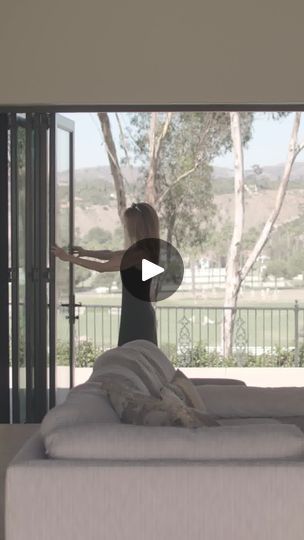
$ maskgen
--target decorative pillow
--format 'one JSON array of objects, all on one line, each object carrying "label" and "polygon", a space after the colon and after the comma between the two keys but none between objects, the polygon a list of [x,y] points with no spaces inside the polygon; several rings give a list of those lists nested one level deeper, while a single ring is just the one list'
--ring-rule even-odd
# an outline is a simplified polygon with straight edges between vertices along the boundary
[{"label": "decorative pillow", "polygon": [[213,426],[218,425],[212,417],[204,414],[200,411],[186,406],[184,402],[178,398],[176,394],[164,386],[160,392],[161,397],[148,396],[139,392],[133,392],[116,383],[108,381],[104,381],[103,388],[107,391],[110,402],[118,415],[122,423],[139,425],[160,426],[173,426],[188,427],[192,428],[204,426]]},{"label": "decorative pillow", "polygon": [[207,410],[204,402],[198,390],[191,380],[187,378],[182,371],[176,370],[175,374],[170,384],[170,388],[173,389],[176,387],[176,390],[182,393],[184,398],[185,403],[189,406],[199,410],[199,411],[207,413]]}]

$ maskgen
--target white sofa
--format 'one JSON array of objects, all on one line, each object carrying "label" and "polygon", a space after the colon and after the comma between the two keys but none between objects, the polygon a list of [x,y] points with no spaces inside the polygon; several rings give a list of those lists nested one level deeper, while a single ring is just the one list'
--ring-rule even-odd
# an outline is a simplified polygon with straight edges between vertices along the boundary
[{"label": "white sofa", "polygon": [[[299,540],[304,538],[304,434],[294,423],[294,418],[302,420],[304,406],[303,389],[294,389],[285,394],[286,412],[278,400],[279,394],[237,385],[203,385],[198,387],[210,410],[217,408],[216,415],[222,418],[218,427],[193,429],[172,427],[152,427],[121,424],[100,386],[99,379],[102,369],[102,361],[95,363],[93,374],[87,382],[71,390],[64,404],[57,406],[46,415],[39,431],[23,447],[8,467],[6,478],[5,520],[6,540],[183,540]],[[123,349],[127,355],[142,354],[143,343],[134,343]],[[160,354],[152,344],[147,346],[152,356]],[[258,414],[255,418],[255,392],[259,397],[257,404]],[[247,408],[242,416],[242,399],[246,400]],[[222,390],[222,409],[218,402]],[[263,407],[263,399],[272,416]],[[114,350],[108,356],[115,355],[118,350]],[[171,368],[166,364],[167,376]],[[284,415],[284,423],[277,421]],[[169,362],[163,356],[160,361]]]}]

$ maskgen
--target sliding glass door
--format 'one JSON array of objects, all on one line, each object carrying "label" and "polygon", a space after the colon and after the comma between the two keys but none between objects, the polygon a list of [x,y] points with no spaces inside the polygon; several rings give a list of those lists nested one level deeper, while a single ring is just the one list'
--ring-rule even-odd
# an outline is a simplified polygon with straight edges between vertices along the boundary
[{"label": "sliding glass door", "polygon": [[[7,205],[2,201],[3,207],[6,211],[7,223],[2,215],[4,230],[1,237],[1,256],[4,276],[7,265],[7,278],[2,285],[2,297],[5,302],[5,289],[8,293],[7,306],[1,310],[2,332],[2,346],[0,362],[1,377],[6,376],[9,366],[11,394],[3,394],[1,405],[5,405],[2,421],[25,422],[40,422],[47,410],[63,399],[66,392],[74,383],[74,337],[75,307],[73,266],[54,259],[50,254],[50,246],[55,242],[69,249],[73,243],[74,213],[73,203],[74,183],[73,161],[74,143],[74,126],[72,122],[60,115],[50,114],[30,113],[25,115],[14,114],[2,115],[0,144],[2,160],[0,167],[1,191],[5,200],[7,191]],[[60,373],[57,359],[62,353],[63,345],[69,375]],[[9,321],[9,356],[5,352],[5,320]],[[7,381],[1,384],[7,388]]]}]

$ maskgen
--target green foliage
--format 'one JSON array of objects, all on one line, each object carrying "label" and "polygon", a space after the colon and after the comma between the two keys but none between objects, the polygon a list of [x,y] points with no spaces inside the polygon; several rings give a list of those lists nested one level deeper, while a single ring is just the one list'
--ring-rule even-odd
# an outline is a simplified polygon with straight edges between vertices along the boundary
[{"label": "green foliage", "polygon": [[111,287],[112,289],[113,282],[116,282],[117,287],[120,281],[120,277],[118,272],[110,272],[108,273],[98,273],[95,278],[92,284],[93,289],[94,288],[103,287],[107,287],[109,290],[109,294],[111,291]]},{"label": "green foliage", "polygon": [[88,232],[84,237],[82,243],[83,247],[90,250],[106,249],[111,248],[112,242],[112,236],[111,232],[100,227],[96,226],[96,227],[91,228]]},{"label": "green foliage", "polygon": [[251,227],[247,230],[249,231],[244,232],[242,242],[242,250],[252,250],[257,240],[260,235],[260,231],[255,227]]},{"label": "green foliage", "polygon": [[[229,112],[181,112],[173,114],[166,136],[162,142],[160,156],[156,174],[156,189],[158,196],[162,197],[160,207],[161,226],[168,241],[174,241],[177,246],[181,247],[192,256],[194,251],[204,249],[216,210],[213,200],[213,188],[211,178],[212,168],[208,165],[217,156],[231,150],[232,145]],[[140,161],[141,178],[139,184],[139,198],[143,195],[144,182],[147,175],[149,163],[149,131],[150,113],[136,113],[131,116],[132,136],[135,142],[134,151],[135,157]],[[241,130],[244,146],[249,142],[252,133],[253,113],[244,111],[241,115]],[[165,114],[158,114],[158,130],[157,137],[162,131],[166,116]],[[192,171],[182,179],[177,180],[188,171]]]},{"label": "green foliage", "polygon": [[116,228],[113,233],[111,242],[112,248],[110,249],[116,250],[120,250],[124,244],[124,239],[123,228],[120,226]]},{"label": "green foliage", "polygon": [[224,257],[225,261],[231,240],[233,229],[233,225],[231,220],[227,220],[221,226],[220,230],[213,228],[210,233],[207,244],[207,248],[213,253],[215,260],[217,264]]},{"label": "green foliage", "polygon": [[78,285],[90,277],[91,273],[92,272],[88,269],[78,266],[75,265],[74,270],[75,283],[76,287]]},{"label": "green foliage", "polygon": [[[237,359],[234,357],[225,358],[217,352],[208,352],[205,343],[200,343],[195,346],[185,354],[176,353],[176,345],[169,343],[163,343],[161,348],[165,355],[168,357],[175,367],[238,367]],[[273,354],[266,353],[258,356],[247,354],[243,367],[295,367],[295,350],[287,350],[277,346]],[[75,362],[75,367],[93,367],[95,360],[103,351],[100,347],[95,347],[91,340],[87,340],[80,343],[76,349]],[[56,345],[57,351],[57,365],[62,366],[69,366],[69,344],[65,341],[58,340]],[[304,367],[304,342],[299,348],[299,367]],[[20,366],[24,366],[24,358],[22,342],[20,343]]]},{"label": "green foliage", "polygon": [[76,353],[76,357],[75,362],[76,367],[93,367],[95,361],[97,357],[101,354],[102,350],[99,348],[95,348],[91,341],[85,341],[80,343],[78,349]]},{"label": "green foliage", "polygon": [[69,352],[70,348],[68,343],[64,341],[57,340],[56,347],[56,353],[57,365],[64,366],[68,366],[69,364]]},{"label": "green foliage", "polygon": [[302,214],[299,217],[288,223],[283,224],[273,231],[266,252],[271,258],[267,265],[265,275],[273,275],[276,277],[282,277],[290,279],[299,274],[304,272],[304,214],[302,210]]},{"label": "green foliage", "polygon": [[[93,344],[90,340],[81,342],[76,350],[75,359],[75,367],[93,367],[95,360],[102,352],[102,348],[95,348]],[[56,346],[57,361],[57,365],[64,366],[69,366],[69,345],[67,342],[58,340]]]},{"label": "green foliage", "polygon": [[[237,357],[231,357],[225,358],[217,352],[208,352],[205,344],[200,343],[191,349],[185,354],[176,354],[176,349],[170,351],[169,347],[162,348],[172,362],[175,367],[238,367]],[[288,350],[276,346],[274,354],[266,353],[258,356],[247,354],[244,362],[243,367],[295,367],[295,350]],[[299,349],[299,365],[300,367],[304,366],[304,344],[302,344]]]},{"label": "green foliage", "polygon": [[[79,180],[76,175],[75,188],[75,195],[81,200],[76,203],[85,210],[90,205],[108,205],[110,200],[111,193],[113,192],[113,184],[105,179],[103,178],[99,178],[87,180],[88,179]],[[68,184],[59,184],[57,188],[58,198],[60,200],[68,200]]]}]

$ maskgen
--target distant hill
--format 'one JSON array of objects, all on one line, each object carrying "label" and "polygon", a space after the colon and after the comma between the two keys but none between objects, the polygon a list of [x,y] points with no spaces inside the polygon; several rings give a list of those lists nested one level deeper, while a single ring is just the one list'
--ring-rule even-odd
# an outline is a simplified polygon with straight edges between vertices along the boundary
[{"label": "distant hill", "polygon": [[[109,183],[113,184],[113,180],[109,166],[99,166],[101,167],[84,168],[75,170],[75,181],[76,183],[100,181],[105,183]],[[263,178],[272,181],[278,181],[283,173],[285,163],[280,163],[275,165],[269,165],[261,166],[262,172],[260,175],[254,175],[252,169],[245,169],[245,178],[254,178],[258,179]],[[218,179],[234,179],[234,173],[233,168],[222,167],[214,166],[211,178],[215,181]],[[121,166],[122,173],[127,182],[132,184],[136,181],[139,175],[139,168],[137,167]],[[291,180],[304,181],[304,162],[297,162],[293,165],[293,169],[291,175]],[[58,180],[60,184],[64,184],[68,182],[68,173],[64,171],[58,174]]]},{"label": "distant hill", "polygon": [[[263,177],[268,179],[272,181],[276,181],[281,178],[284,169],[285,163],[280,163],[276,165],[269,165],[261,166],[262,171],[261,175],[256,176],[256,178]],[[228,179],[234,177],[234,172],[232,168],[220,167],[214,166],[213,169],[212,177],[214,180],[219,179]],[[290,179],[293,180],[302,180],[304,183],[304,162],[295,162],[292,171]],[[245,178],[252,177],[254,173],[253,173],[252,169],[245,169]]]},{"label": "distant hill", "polygon": [[[101,167],[84,168],[75,170],[75,183],[83,182],[87,182],[89,183],[94,182],[97,180],[101,182],[113,184],[113,180],[109,166],[99,166]],[[130,183],[134,183],[139,175],[139,171],[138,167],[121,166],[122,172],[125,179]],[[58,178],[59,184],[66,184],[68,181],[68,173],[65,171],[59,173]]]},{"label": "distant hill", "polygon": [[[115,228],[121,226],[117,215],[115,190],[109,166],[107,166],[75,170],[75,228],[78,228],[78,235],[83,236],[92,228],[98,226],[114,232]],[[267,218],[274,204],[275,191],[279,178],[283,171],[284,163],[276,165],[262,167],[263,173],[256,178],[267,177],[269,183],[274,183],[273,189],[267,185],[251,194],[245,193],[246,204],[245,231],[252,227],[261,227]],[[233,169],[221,167],[214,167],[212,178],[214,183],[214,201],[217,206],[218,212],[216,220],[216,227],[220,230],[221,226],[228,220],[233,221],[234,204],[233,195]],[[299,181],[293,186],[297,189],[289,189],[277,224],[282,224],[297,218],[304,210],[304,162],[294,163],[294,170],[290,179]],[[139,176],[139,169],[122,166],[122,172],[131,186]],[[67,173],[62,172],[60,176],[59,182],[63,195],[67,190]],[[250,175],[252,171],[247,170],[245,174]],[[67,194],[62,198],[66,200]],[[215,188],[221,185],[221,189]]]},{"label": "distant hill", "polygon": [[[81,237],[88,233],[89,230],[97,226],[110,231],[114,232],[115,228],[120,227],[120,222],[117,213],[116,202],[112,200],[109,204],[87,204],[86,204],[83,198],[80,203],[76,199],[75,210],[75,229],[78,229],[78,235]],[[246,231],[252,227],[260,228],[265,222],[274,206],[275,190],[265,190],[251,195],[245,194],[245,218],[244,229]],[[290,222],[303,213],[304,205],[304,189],[288,190],[277,224],[280,225]],[[233,221],[234,213],[234,199],[233,194],[226,193],[215,195],[214,200],[217,207],[217,214],[215,220],[215,225],[218,230],[228,221]]]},{"label": "distant hill", "polygon": [[[245,213],[244,230],[246,231],[252,227],[257,227],[259,230],[266,221],[274,206],[275,196],[276,191],[268,189],[249,195],[245,192]],[[299,215],[303,215],[304,203],[304,189],[288,190],[279,216],[277,222],[278,226],[296,219]],[[224,223],[228,221],[233,222],[234,216],[234,198],[233,194],[220,194],[214,196],[214,201],[217,207],[216,228],[219,230]]]}]

